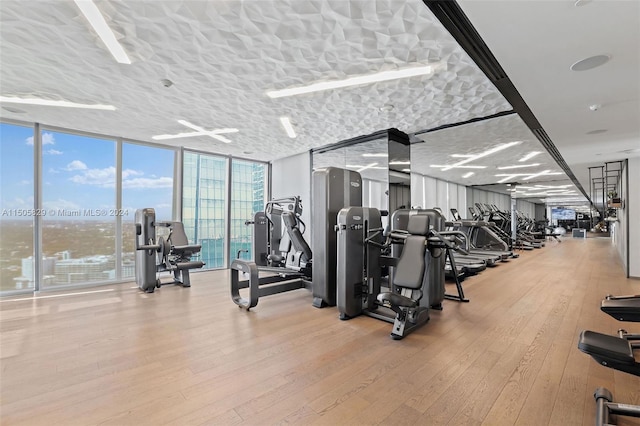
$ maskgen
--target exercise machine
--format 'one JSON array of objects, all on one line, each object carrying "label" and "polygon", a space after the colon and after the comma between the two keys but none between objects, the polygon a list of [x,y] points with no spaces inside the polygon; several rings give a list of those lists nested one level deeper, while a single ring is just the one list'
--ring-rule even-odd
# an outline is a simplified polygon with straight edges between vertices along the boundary
[{"label": "exercise machine", "polygon": [[[478,273],[486,268],[486,262],[480,259],[465,259],[469,246],[467,236],[458,231],[446,230],[444,217],[438,209],[398,209],[392,215],[391,220],[392,228],[396,231],[407,231],[410,216],[418,214],[429,216],[431,228],[441,236],[453,237],[456,241],[457,245],[445,245],[441,251],[434,251],[434,261],[438,266],[429,269],[431,283],[438,283],[430,286],[431,292],[429,296],[430,308],[438,310],[442,309],[442,300],[446,299],[463,302],[470,302],[465,298],[462,283],[464,276]],[[445,277],[449,277],[454,280],[457,290],[457,295],[445,294]],[[392,248],[391,252],[392,256],[398,258],[402,254],[403,244],[391,244]],[[460,256],[453,256],[457,252]],[[457,258],[461,258],[459,264]]]},{"label": "exercise machine", "polygon": [[[429,300],[430,293],[444,294],[444,288],[433,290],[430,286],[443,286],[443,282],[432,283],[430,269],[440,267],[437,257],[441,255],[441,251],[446,245],[447,241],[431,228],[429,215],[413,215],[409,217],[407,231],[391,231],[384,239],[380,212],[376,208],[360,207],[347,207],[340,211],[337,218],[337,303],[340,319],[345,320],[364,314],[393,324],[391,337],[396,340],[401,339],[425,323],[429,320],[429,308],[433,301]],[[402,254],[394,262],[390,259],[383,260],[380,252],[394,240],[403,240]],[[387,288],[382,288],[381,266],[385,263],[394,267],[394,274]]]},{"label": "exercise machine", "polygon": [[[136,282],[139,288],[148,293],[153,293],[156,288],[160,288],[163,284],[160,278],[160,273],[169,272],[173,274],[173,281],[165,284],[175,284],[185,287],[190,287],[189,270],[203,268],[205,262],[190,259],[201,251],[201,246],[189,244],[182,222],[170,221],[156,222],[155,210],[151,208],[137,209],[134,218],[136,231],[135,242],[136,253],[135,272]],[[158,227],[168,229],[168,235],[166,239],[155,235]]]},{"label": "exercise machine", "polygon": [[[238,252],[238,258],[234,259],[230,265],[231,273],[231,298],[239,307],[249,310],[257,305],[260,297],[298,289],[311,287],[312,267],[312,251],[303,236],[305,225],[301,219],[302,209],[302,200],[297,196],[271,200],[266,204],[264,212],[254,216],[253,224],[256,228],[254,234],[254,253],[255,261],[244,260],[239,258],[242,251]],[[249,288],[249,298],[245,298],[240,295],[240,289]],[[268,274],[260,277],[260,272]]]},{"label": "exercise machine", "polygon": [[[634,355],[634,350],[640,350],[640,334],[631,334],[621,329],[616,336],[609,335],[587,330],[581,331],[577,348],[586,353],[603,366],[628,373],[640,377],[640,362],[636,361]],[[607,388],[597,388],[593,396],[596,401],[596,426],[610,425],[611,415],[640,417],[640,406],[613,402],[613,395]],[[632,296],[608,296],[602,301],[601,310],[620,321],[640,322],[640,295]]]},{"label": "exercise machine", "polygon": [[336,261],[337,255],[336,236],[335,228],[339,211],[345,207],[362,205],[362,179],[360,174],[355,171],[333,167],[315,170],[312,175],[313,203],[312,219],[313,251],[315,255],[313,273],[313,307],[336,306],[336,274],[337,268]]}]

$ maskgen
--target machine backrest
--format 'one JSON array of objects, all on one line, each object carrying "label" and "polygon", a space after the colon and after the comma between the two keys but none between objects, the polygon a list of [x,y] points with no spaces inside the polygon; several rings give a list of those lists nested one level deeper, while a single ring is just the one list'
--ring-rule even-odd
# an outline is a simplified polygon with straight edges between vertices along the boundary
[{"label": "machine backrest", "polygon": [[298,222],[294,213],[286,211],[282,213],[282,218],[287,230],[290,239],[293,246],[296,251],[302,252],[304,260],[310,260],[312,257],[312,253],[310,248],[302,235],[298,226]]},{"label": "machine backrest", "polygon": [[425,269],[426,236],[429,232],[430,221],[428,216],[424,215],[413,215],[409,217],[407,229],[410,235],[405,239],[403,250],[397,265],[393,280],[393,284],[398,287],[417,290],[422,288]]},{"label": "machine backrest", "polygon": [[185,232],[184,227],[182,222],[176,222],[171,222],[171,233],[170,240],[173,246],[185,246],[189,245],[188,239]]}]

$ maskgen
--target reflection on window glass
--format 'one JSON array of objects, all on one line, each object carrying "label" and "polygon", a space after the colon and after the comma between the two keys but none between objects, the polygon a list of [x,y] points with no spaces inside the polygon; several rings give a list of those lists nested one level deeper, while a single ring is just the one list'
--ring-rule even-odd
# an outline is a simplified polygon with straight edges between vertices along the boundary
[{"label": "reflection on window glass", "polygon": [[253,220],[254,214],[264,209],[265,201],[265,192],[266,164],[237,160],[232,160],[231,202],[231,223],[230,250],[231,256],[235,257],[240,250],[247,250],[240,255],[242,259],[253,259],[252,236],[253,226],[244,225],[246,220]]},{"label": "reflection on window glass", "polygon": [[134,218],[136,210],[142,208],[155,208],[156,221],[167,221],[172,220],[174,160],[175,154],[173,150],[127,143],[123,143],[122,152],[122,233],[122,278],[135,277],[135,233]]},{"label": "reflection on window glass", "polygon": [[[0,292],[27,289],[33,289],[35,280],[34,275],[33,230],[34,217],[33,182],[34,169],[33,160],[33,128],[0,123],[0,209]],[[56,155],[56,148],[48,138],[44,147],[49,155]]]},{"label": "reflection on window glass", "polygon": [[185,231],[190,242],[202,245],[200,259],[206,263],[205,269],[225,267],[225,232],[226,170],[227,158],[188,152],[184,152],[183,162],[183,208],[182,215]]},{"label": "reflection on window glass", "polygon": [[116,147],[114,141],[56,132],[43,131],[42,207],[47,213],[42,222],[42,255],[43,287],[79,284],[112,280],[116,279],[115,246],[116,216],[123,213],[115,210],[115,185],[116,179],[115,156]]}]

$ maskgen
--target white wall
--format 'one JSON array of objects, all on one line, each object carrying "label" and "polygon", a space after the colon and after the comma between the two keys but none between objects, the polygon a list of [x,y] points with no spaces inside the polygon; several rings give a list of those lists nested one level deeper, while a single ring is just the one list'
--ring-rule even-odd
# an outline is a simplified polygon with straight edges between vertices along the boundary
[{"label": "white wall", "polygon": [[640,157],[636,157],[628,160],[627,166],[628,170],[628,178],[629,186],[623,199],[625,203],[625,214],[628,215],[628,231],[629,238],[628,242],[629,264],[629,276],[632,277],[640,278]]},{"label": "white wall", "polygon": [[468,216],[467,211],[467,187],[453,183],[448,182],[431,177],[415,173],[411,173],[411,195],[412,207],[418,207],[428,209],[439,207],[447,219],[451,220],[450,208],[456,208],[463,218]]},{"label": "white wall", "polygon": [[[300,154],[272,161],[272,175],[271,190],[272,198],[278,198],[290,196],[301,196],[303,207],[302,219],[310,231],[311,203],[311,162],[310,152]],[[305,238],[309,241],[309,237],[305,232]]]},{"label": "white wall", "polygon": [[[495,204],[500,210],[507,211],[511,211],[511,199],[509,195],[483,190],[476,188],[467,188],[467,206],[475,206],[475,203]],[[467,212],[467,217],[470,216]],[[464,218],[466,216],[461,214]]]}]

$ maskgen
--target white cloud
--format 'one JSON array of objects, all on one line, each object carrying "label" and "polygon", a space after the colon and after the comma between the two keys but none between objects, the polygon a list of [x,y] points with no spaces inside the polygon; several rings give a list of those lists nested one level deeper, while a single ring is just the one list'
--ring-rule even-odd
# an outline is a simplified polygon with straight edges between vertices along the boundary
[{"label": "white cloud", "polygon": [[115,167],[109,167],[102,169],[87,169],[85,163],[80,163],[85,167],[82,169],[75,169],[78,170],[82,170],[82,174],[75,175],[70,178],[71,181],[78,184],[93,185],[104,187],[113,187],[115,184],[115,179],[116,171]]},{"label": "white cloud", "polygon": [[52,173],[55,174],[60,173],[59,171],[53,168],[50,168],[48,171],[48,173]]},{"label": "white cloud", "polygon": [[[51,145],[55,144],[55,139],[52,133],[43,133],[42,136],[42,145],[46,145],[51,144]],[[25,140],[25,141],[27,145],[33,145],[34,143],[34,137],[33,136],[29,137]]]},{"label": "white cloud", "polygon": [[44,154],[53,155],[60,155],[64,152],[53,149],[49,149],[49,150],[44,151]]},{"label": "white cloud", "polygon": [[142,172],[130,169],[124,169],[122,173],[122,179],[124,180],[131,176],[141,176],[145,174]]},{"label": "white cloud", "polygon": [[[86,168],[82,169],[77,169],[80,173],[75,175],[70,178],[71,181],[78,184],[99,186],[100,187],[111,188],[115,186],[116,175],[116,171],[115,167],[109,167],[101,169],[88,169],[84,163],[80,163]],[[169,188],[173,188],[173,179],[169,177],[150,178],[142,177],[144,172],[131,169],[125,169],[122,173],[122,187],[125,189],[142,189]]]},{"label": "white cloud", "polygon": [[24,185],[28,185],[32,182],[29,180],[23,180],[19,182],[21,183],[19,184]]},{"label": "white cloud", "polygon": [[158,178],[135,178],[131,179],[123,180],[123,188],[129,189],[166,188],[173,188],[173,179],[169,177],[160,177]]},{"label": "white cloud", "polygon": [[84,170],[88,169],[87,168],[86,164],[79,160],[75,160],[68,164],[64,170],[69,171]]}]

